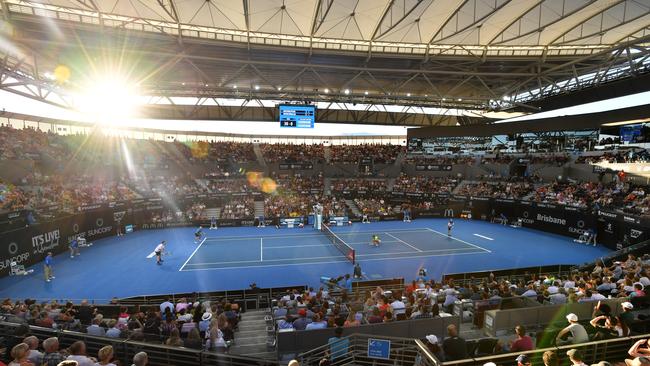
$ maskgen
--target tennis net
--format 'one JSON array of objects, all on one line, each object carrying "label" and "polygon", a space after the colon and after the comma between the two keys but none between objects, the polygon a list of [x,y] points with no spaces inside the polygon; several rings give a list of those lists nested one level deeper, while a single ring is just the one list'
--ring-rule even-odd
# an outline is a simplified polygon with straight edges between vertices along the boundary
[{"label": "tennis net", "polygon": [[354,264],[355,264],[355,250],[349,245],[335,234],[328,226],[322,224],[321,228],[321,232],[325,234],[328,238],[331,244],[335,246],[344,256]]}]

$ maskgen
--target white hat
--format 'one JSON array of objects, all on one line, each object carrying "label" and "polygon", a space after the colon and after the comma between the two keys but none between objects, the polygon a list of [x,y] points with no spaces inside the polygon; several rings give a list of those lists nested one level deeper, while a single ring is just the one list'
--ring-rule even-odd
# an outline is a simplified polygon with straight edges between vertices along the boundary
[{"label": "white hat", "polygon": [[209,312],[205,312],[202,316],[202,320],[205,321],[207,321],[211,319],[212,317],[212,313]]},{"label": "white hat", "polygon": [[631,310],[632,309],[634,308],[633,304],[632,304],[629,302],[624,302],[622,303],[621,304],[622,308]]},{"label": "white hat", "polygon": [[437,336],[432,334],[425,337],[429,343],[433,345],[434,344],[438,344],[438,340]]},{"label": "white hat", "polygon": [[577,314],[571,313],[567,315],[566,318],[569,322],[577,322],[578,320]]}]

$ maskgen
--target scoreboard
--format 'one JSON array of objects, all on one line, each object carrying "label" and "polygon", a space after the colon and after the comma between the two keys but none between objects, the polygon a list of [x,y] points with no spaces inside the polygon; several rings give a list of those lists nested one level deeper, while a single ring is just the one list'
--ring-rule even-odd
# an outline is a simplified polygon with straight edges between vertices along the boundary
[{"label": "scoreboard", "polygon": [[311,105],[279,105],[279,113],[280,127],[307,128],[314,128],[316,107]]}]

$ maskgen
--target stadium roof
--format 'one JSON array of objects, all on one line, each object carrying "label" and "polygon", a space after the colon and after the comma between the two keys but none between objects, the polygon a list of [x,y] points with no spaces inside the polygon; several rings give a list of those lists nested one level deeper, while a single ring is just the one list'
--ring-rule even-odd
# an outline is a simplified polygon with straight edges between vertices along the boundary
[{"label": "stadium roof", "polygon": [[[212,119],[274,119],[268,107],[253,108],[261,100],[321,102],[332,103],[331,117],[337,121],[421,125],[485,123],[494,119],[484,112],[518,107],[530,112],[538,110],[530,105],[551,96],[594,87],[647,72],[650,34],[650,1],[628,0],[190,0],[1,0],[3,16],[11,25],[2,44],[5,52],[3,89],[66,106],[71,104],[64,87],[57,89],[44,77],[45,71],[52,72],[58,64],[70,65],[74,77],[109,60],[135,75],[145,94],[152,97],[144,113],[153,117]],[[242,100],[240,109],[222,105],[221,98]],[[381,108],[386,105],[404,106],[403,117]],[[462,117],[444,112],[461,108],[471,111]],[[369,106],[361,112],[350,111],[345,104]],[[436,108],[436,113],[416,112],[422,107]]]}]

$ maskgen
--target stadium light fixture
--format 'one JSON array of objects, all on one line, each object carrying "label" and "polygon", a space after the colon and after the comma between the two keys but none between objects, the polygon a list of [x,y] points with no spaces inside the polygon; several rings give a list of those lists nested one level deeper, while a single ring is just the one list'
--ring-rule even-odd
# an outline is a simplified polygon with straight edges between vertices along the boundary
[{"label": "stadium light fixture", "polygon": [[260,86],[259,85],[255,85],[254,88],[255,90],[259,90],[260,88]]},{"label": "stadium light fixture", "polygon": [[233,89],[237,89],[237,85],[233,85]]},{"label": "stadium light fixture", "polygon": [[411,93],[407,93],[407,97],[411,97]]},{"label": "stadium light fixture", "polygon": [[324,93],[328,94],[329,93],[329,89],[327,88],[325,88],[324,91]]},{"label": "stadium light fixture", "polygon": [[366,91],[365,90],[364,95],[368,95],[369,93],[370,92]]},{"label": "stadium light fixture", "polygon": [[349,95],[350,94],[350,90],[349,89],[345,89],[344,92],[344,94]]}]

